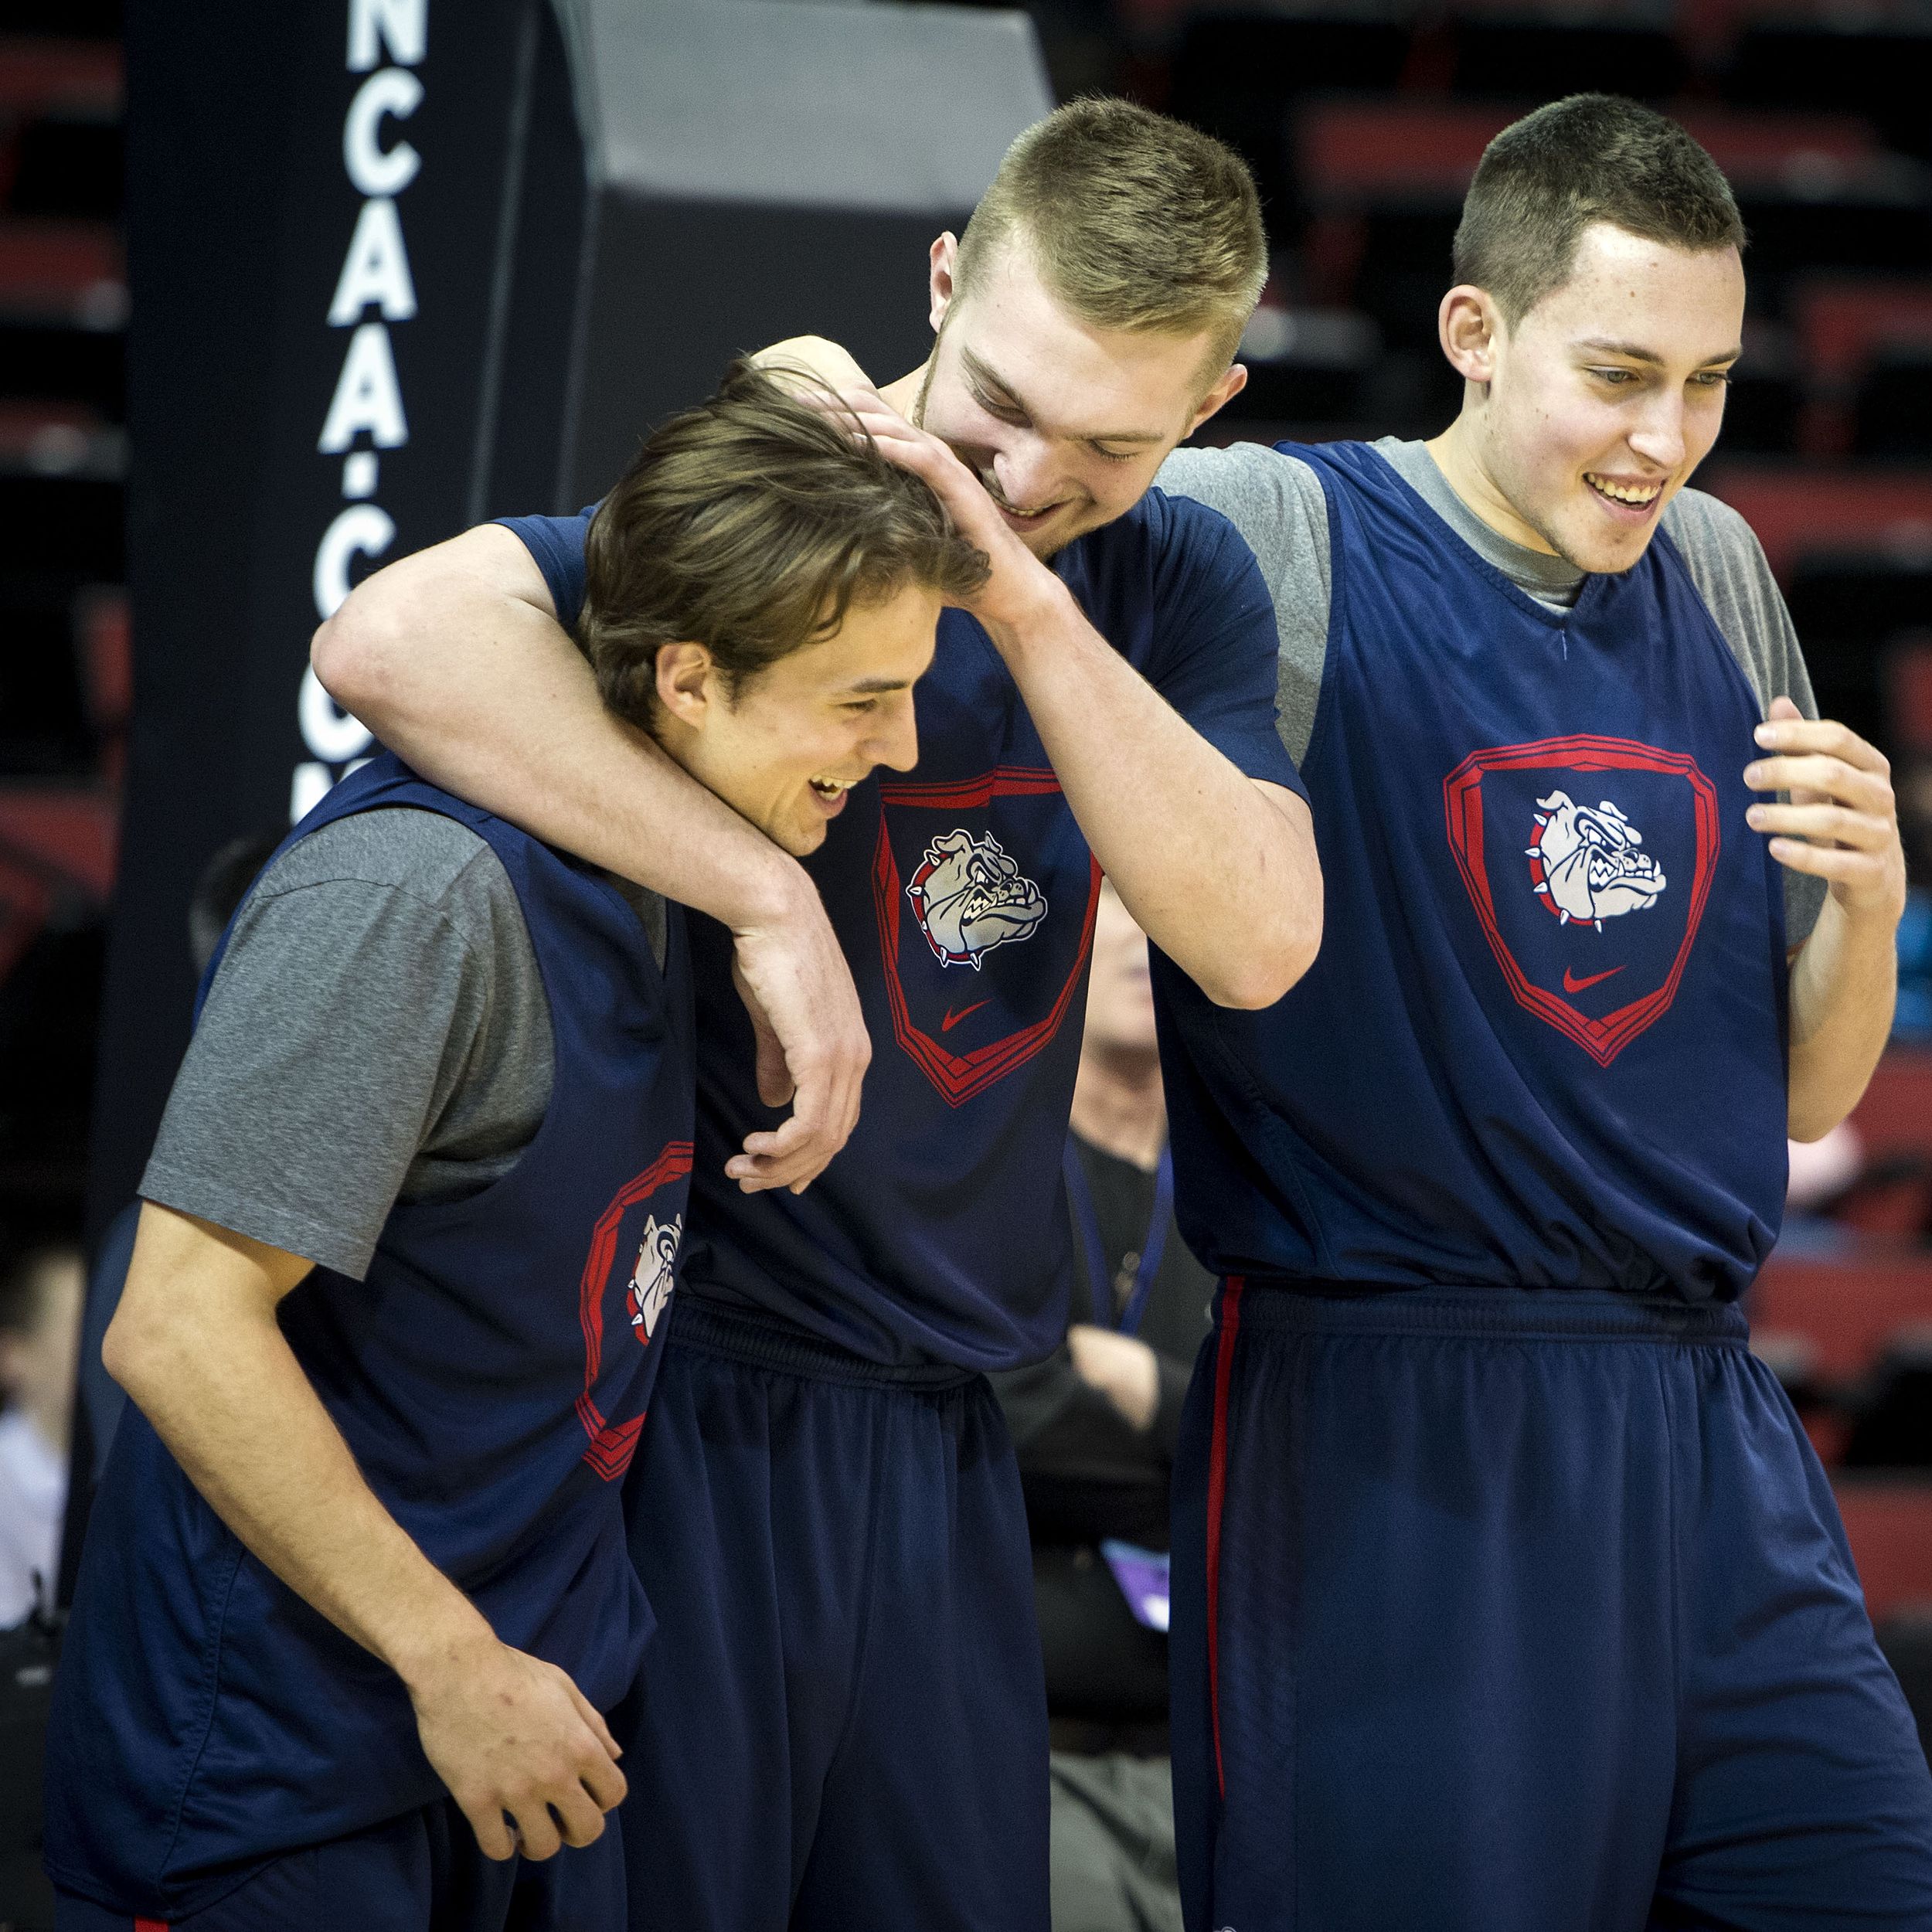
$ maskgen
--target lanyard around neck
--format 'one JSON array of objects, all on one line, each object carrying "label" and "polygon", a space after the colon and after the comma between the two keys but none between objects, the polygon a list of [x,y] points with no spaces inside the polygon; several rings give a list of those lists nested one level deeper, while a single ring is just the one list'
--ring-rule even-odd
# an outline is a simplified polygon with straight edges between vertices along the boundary
[{"label": "lanyard around neck", "polygon": [[1164,1250],[1174,1196],[1172,1152],[1164,1146],[1157,1169],[1153,1206],[1128,1297],[1115,1316],[1113,1270],[1109,1268],[1092,1191],[1073,1137],[1070,1133],[1063,1152],[1063,1166],[1071,1210],[1083,1244],[1097,1316],[1109,1320],[1122,1334],[1137,1335]]}]

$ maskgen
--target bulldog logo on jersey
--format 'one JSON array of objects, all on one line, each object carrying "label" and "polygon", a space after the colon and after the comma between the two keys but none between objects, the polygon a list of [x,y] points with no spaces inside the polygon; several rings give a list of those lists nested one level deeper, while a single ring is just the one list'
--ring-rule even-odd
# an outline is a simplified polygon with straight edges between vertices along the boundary
[{"label": "bulldog logo on jersey", "polygon": [[[594,1226],[580,1284],[580,1324],[584,1342],[584,1383],[575,1406],[590,1443],[582,1459],[607,1481],[621,1477],[631,1462],[643,1420],[641,1413],[621,1418],[606,1413],[606,1404],[631,1400],[624,1392],[638,1373],[637,1357],[621,1349],[607,1361],[604,1342],[607,1307],[614,1325],[621,1307],[639,1346],[648,1348],[672,1292],[694,1146],[689,1140],[668,1142],[644,1170],[619,1189]],[[637,1257],[626,1275],[624,1257],[634,1252]]]},{"label": "bulldog logo on jersey", "polygon": [[871,883],[894,1040],[951,1106],[961,1105],[1038,1054],[1053,1040],[1077,999],[1090,951],[1098,896],[1098,871],[1051,770],[1012,766],[964,781],[883,783]]},{"label": "bulldog logo on jersey", "polygon": [[1516,1003],[1575,1042],[1604,1067],[1670,1009],[1689,960],[1713,882],[1720,845],[1717,792],[1691,757],[1631,740],[1580,734],[1476,751],[1462,760],[1443,782],[1448,840],[1488,948]]},{"label": "bulldog logo on jersey", "polygon": [[978,839],[961,828],[942,834],[927,845],[921,863],[904,888],[927,943],[943,965],[969,965],[978,972],[984,954],[1000,946],[1029,938],[1046,917],[1048,904],[1035,882],[1026,876],[990,834]]},{"label": "bulldog logo on jersey", "polygon": [[679,1214],[662,1226],[653,1216],[648,1218],[628,1286],[628,1302],[631,1325],[644,1332],[638,1338],[647,1346],[654,1336],[657,1322],[673,1291],[675,1265],[682,1234],[682,1216]]},{"label": "bulldog logo on jersey", "polygon": [[1643,836],[1614,802],[1604,800],[1597,809],[1578,806],[1560,789],[1536,801],[1536,830],[1527,850],[1533,888],[1563,924],[1573,919],[1592,923],[1601,932],[1604,920],[1653,906],[1668,882],[1652,857],[1641,850]]}]

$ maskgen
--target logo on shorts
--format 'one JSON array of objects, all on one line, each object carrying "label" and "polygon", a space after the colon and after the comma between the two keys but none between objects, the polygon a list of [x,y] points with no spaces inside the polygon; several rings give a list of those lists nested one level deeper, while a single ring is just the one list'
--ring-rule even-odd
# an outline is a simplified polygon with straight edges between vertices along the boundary
[{"label": "logo on shorts", "polygon": [[678,1215],[661,1225],[654,1216],[648,1218],[628,1287],[627,1304],[631,1325],[644,1332],[638,1339],[648,1346],[675,1287],[675,1265],[681,1238],[682,1216]]},{"label": "logo on shorts", "polygon": [[1652,907],[1667,885],[1665,876],[1653,857],[1641,850],[1643,835],[1614,803],[1605,799],[1595,808],[1578,805],[1561,789],[1536,799],[1536,829],[1526,850],[1534,891],[1563,925],[1575,921],[1593,923],[1600,933],[1604,919]]},{"label": "logo on shorts", "polygon": [[905,891],[927,944],[944,966],[969,965],[978,972],[984,954],[1005,944],[1026,940],[1038,929],[1048,912],[1047,901],[1036,883],[1026,876],[991,834],[977,840],[965,829],[954,829],[931,839]]}]

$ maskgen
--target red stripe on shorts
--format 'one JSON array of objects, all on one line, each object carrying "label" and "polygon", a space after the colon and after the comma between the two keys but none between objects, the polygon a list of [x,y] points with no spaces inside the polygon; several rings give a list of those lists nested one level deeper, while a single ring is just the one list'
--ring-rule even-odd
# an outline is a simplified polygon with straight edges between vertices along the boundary
[{"label": "red stripe on shorts", "polygon": [[134,1932],[169,1932],[169,1928],[166,1922],[158,1920],[145,1918],[137,1918],[133,1921]]},{"label": "red stripe on shorts", "polygon": [[1206,1621],[1212,1730],[1218,1792],[1225,1799],[1225,1780],[1222,1760],[1218,1675],[1219,1630],[1218,1609],[1221,1531],[1226,1488],[1230,1393],[1233,1355],[1239,1328],[1243,1280],[1230,1277],[1224,1283],[1215,1370],[1214,1401],[1208,1485],[1206,1536]]}]

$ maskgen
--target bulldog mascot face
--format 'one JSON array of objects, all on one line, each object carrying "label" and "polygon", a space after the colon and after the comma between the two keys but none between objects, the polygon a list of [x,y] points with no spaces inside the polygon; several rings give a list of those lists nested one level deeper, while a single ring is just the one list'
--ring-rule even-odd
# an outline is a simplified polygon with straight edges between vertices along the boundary
[{"label": "bulldog mascot face", "polygon": [[976,841],[965,829],[956,829],[936,837],[926,848],[923,861],[905,888],[930,948],[944,965],[968,964],[978,971],[983,954],[1005,943],[1027,939],[1039,927],[1049,910],[1045,896],[990,835]]},{"label": "bulldog mascot face", "polygon": [[1533,887],[1563,923],[1591,923],[1600,931],[1604,919],[1652,906],[1668,882],[1655,860],[1641,851],[1642,835],[1614,803],[1605,800],[1595,809],[1577,805],[1561,790],[1537,801],[1537,831],[1526,855],[1540,865],[1542,876]]},{"label": "bulldog mascot face", "polygon": [[648,1346],[675,1287],[675,1265],[681,1237],[682,1216],[660,1226],[653,1216],[647,1220],[627,1298],[631,1325],[642,1332],[638,1339]]}]

